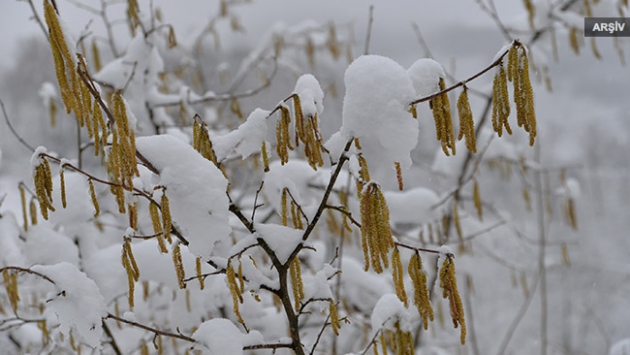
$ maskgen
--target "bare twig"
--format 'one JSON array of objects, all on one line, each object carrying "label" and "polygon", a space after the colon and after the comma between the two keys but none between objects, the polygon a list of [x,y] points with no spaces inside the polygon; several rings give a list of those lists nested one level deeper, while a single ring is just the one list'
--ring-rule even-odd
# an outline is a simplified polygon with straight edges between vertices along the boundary
[{"label": "bare twig", "polygon": [[365,55],[369,54],[369,47],[371,39],[371,35],[373,22],[373,15],[374,5],[370,5],[369,10],[368,24],[366,34],[366,38],[365,43],[364,50],[363,54]]},{"label": "bare twig", "polygon": [[2,107],[2,111],[6,122],[13,135],[16,137],[21,144],[32,152],[36,151],[35,150],[32,146],[25,141],[15,130],[12,125],[6,112],[4,103],[0,98],[0,106]]}]

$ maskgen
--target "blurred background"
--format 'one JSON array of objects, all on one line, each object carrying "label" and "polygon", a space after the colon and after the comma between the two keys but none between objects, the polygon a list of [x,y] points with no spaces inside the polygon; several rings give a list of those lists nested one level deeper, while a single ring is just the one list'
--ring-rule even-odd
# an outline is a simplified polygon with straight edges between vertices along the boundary
[{"label": "blurred background", "polygon": [[[535,208],[530,212],[522,191],[529,188],[533,197],[532,181],[518,171],[518,164],[481,165],[478,177],[482,197],[490,202],[508,224],[473,238],[458,257],[457,270],[466,294],[470,338],[467,347],[459,347],[450,325],[423,336],[422,341],[460,354],[532,354],[540,352],[542,317],[548,319],[548,354],[606,354],[615,342],[630,337],[630,145],[630,72],[624,62],[630,55],[629,39],[620,39],[616,47],[611,38],[597,39],[598,60],[587,38],[576,55],[570,44],[570,26],[556,25],[557,61],[550,36],[541,35],[531,47],[537,70],[533,77],[538,127],[537,148],[528,147],[526,135],[519,130],[512,136],[493,143],[496,156],[534,161],[536,149],[540,149],[539,167],[547,172],[551,206],[544,220],[547,312],[541,313],[539,254],[539,224]],[[407,68],[417,59],[429,56],[441,63],[454,80],[464,80],[487,66],[508,40],[490,14],[494,12],[513,37],[528,43],[534,36],[528,25],[528,15],[521,0],[497,1],[494,11],[486,1],[463,0],[457,1],[304,1],[259,0],[241,1],[230,7],[231,21],[217,21],[210,36],[201,36],[207,26],[220,10],[220,2],[200,0],[138,2],[142,8],[161,8],[164,22],[173,24],[178,42],[175,55],[163,54],[167,68],[177,66],[180,57],[194,57],[205,76],[201,87],[220,93],[233,89],[221,79],[222,74],[233,78],[244,61],[273,27],[284,26],[292,28],[334,25],[340,39],[350,45],[340,57],[316,56],[313,64],[307,53],[298,52],[279,68],[268,90],[240,101],[245,116],[256,107],[268,109],[287,96],[300,74],[310,72],[319,79],[326,94],[322,127],[325,139],[339,128],[343,94],[343,73],[350,60],[365,52],[388,56]],[[14,128],[23,139],[34,147],[41,145],[71,159],[76,157],[76,142],[69,138],[76,129],[75,121],[59,112],[55,127],[51,127],[48,112],[39,94],[43,82],[56,82],[49,46],[28,1],[4,0],[0,6],[0,95]],[[424,186],[445,194],[455,185],[462,157],[442,158],[435,136],[429,108],[420,109],[421,140],[413,154],[414,169],[405,173],[407,187]],[[20,144],[3,118],[0,123],[0,196],[5,196],[0,212],[19,211],[18,181],[30,182],[29,150]],[[87,31],[104,37],[106,32],[101,19],[91,10],[100,8],[101,1],[57,0],[61,15],[76,38]],[[112,27],[118,52],[123,53],[131,35],[124,21]],[[491,72],[468,86],[487,95],[491,88]],[[574,201],[576,228],[563,216],[563,205],[570,198]],[[106,14],[113,20],[124,18],[126,5],[113,3]],[[481,116],[487,100],[477,97],[470,99],[476,121]],[[255,75],[244,79],[235,90],[245,91],[261,85]],[[542,13],[557,1],[533,2]],[[39,17],[43,17],[41,0],[32,0]],[[395,177],[384,174],[384,184],[395,187]],[[112,50],[102,50],[104,64],[113,57]],[[573,1],[575,14],[583,10],[582,1]],[[373,8],[371,32],[367,43],[371,4]],[[191,55],[199,42],[204,51]]]}]

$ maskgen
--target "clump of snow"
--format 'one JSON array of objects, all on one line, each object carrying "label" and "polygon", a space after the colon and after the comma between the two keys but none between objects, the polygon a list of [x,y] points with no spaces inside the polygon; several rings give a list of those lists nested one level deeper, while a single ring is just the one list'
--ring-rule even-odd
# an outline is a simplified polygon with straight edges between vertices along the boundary
[{"label": "clump of snow", "polygon": [[420,97],[426,97],[439,91],[439,82],[440,78],[444,78],[446,76],[441,64],[434,60],[429,58],[423,58],[416,61],[406,70],[412,82],[416,93]]},{"label": "clump of snow", "polygon": [[432,190],[426,188],[418,187],[403,192],[395,191],[386,191],[384,193],[390,213],[390,222],[393,226],[398,223],[419,225],[432,222],[439,218],[441,214],[439,208],[433,208],[440,200],[439,196]]},{"label": "clump of snow", "polygon": [[563,196],[567,198],[571,198],[575,199],[580,197],[581,193],[580,183],[576,179],[572,178],[567,178],[566,183],[562,186],[556,189],[556,194]]},{"label": "clump of snow", "polygon": [[166,194],[169,199],[171,213],[174,225],[178,227],[190,243],[189,248],[194,254],[203,257],[211,256],[215,243],[228,239],[231,232],[228,213],[229,202],[226,194],[227,180],[218,168],[211,162],[205,159],[189,145],[172,136],[162,135],[161,136],[141,137],[136,140],[136,148],[159,172],[158,184],[166,187]]},{"label": "clump of snow", "polygon": [[443,245],[438,248],[440,255],[441,256],[454,255],[453,249],[446,245]]},{"label": "clump of snow", "polygon": [[249,116],[246,121],[235,130],[225,135],[212,137],[213,147],[215,151],[218,161],[222,161],[234,150],[244,159],[253,153],[261,150],[263,141],[265,140],[267,133],[267,118],[270,112],[259,108],[253,111]]},{"label": "clump of snow", "polygon": [[371,320],[372,332],[374,333],[381,329],[396,330],[395,325],[397,322],[402,331],[412,331],[412,316],[408,310],[395,294],[388,293],[382,296],[377,303],[372,313]]},{"label": "clump of snow", "polygon": [[20,228],[14,215],[10,212],[3,212],[0,221],[0,247],[0,267],[9,265],[16,266],[22,266],[26,264],[26,261],[22,251],[23,242],[20,238]]},{"label": "clump of snow", "polygon": [[102,323],[102,318],[107,315],[106,305],[97,285],[74,265],[66,262],[48,266],[36,265],[31,269],[46,276],[54,281],[56,291],[49,293],[48,298],[46,312],[53,312],[59,320],[61,332],[67,336],[72,329],[74,335],[83,343],[93,348],[101,349],[101,338],[103,334]]},{"label": "clump of snow", "polygon": [[42,146],[38,146],[35,150],[31,156],[30,161],[31,166],[34,170],[38,166],[43,163],[44,159],[39,155],[41,154],[48,153],[47,149],[46,148]]},{"label": "clump of snow", "polygon": [[309,185],[315,180],[319,173],[313,170],[305,160],[293,159],[283,165],[279,161],[275,161],[270,164],[270,171],[266,174],[264,182],[263,193],[265,197],[277,211],[281,211],[281,198],[283,189],[287,188],[297,203],[304,208],[308,205],[319,203],[319,195],[315,195]]},{"label": "clump of snow", "polygon": [[324,109],[323,102],[324,94],[318,81],[312,74],[305,74],[299,77],[294,88],[294,93],[299,95],[302,108],[302,110],[305,116],[313,116],[316,114],[320,117]]},{"label": "clump of snow", "polygon": [[243,354],[244,335],[239,330],[230,320],[223,318],[216,318],[203,322],[193,334],[192,338],[198,342],[194,345],[194,349],[201,350],[204,355],[228,354],[233,355]]},{"label": "clump of snow", "polygon": [[293,251],[298,245],[302,243],[302,239],[303,231],[276,224],[256,224],[255,227],[259,237],[263,239],[275,253],[280,262],[284,264],[286,262]]},{"label": "clump of snow", "polygon": [[614,343],[610,349],[608,355],[626,355],[630,354],[630,338],[625,338]]},{"label": "clump of snow", "polygon": [[342,259],[342,274],[340,275],[342,282],[342,288],[349,305],[358,309],[364,313],[371,313],[373,308],[381,297],[386,294],[394,291],[391,285],[372,271],[365,272],[361,263],[352,257],[344,256]]},{"label": "clump of snow", "polygon": [[400,162],[403,168],[408,168],[411,164],[410,151],[417,145],[418,131],[418,123],[408,111],[408,103],[412,101],[415,95],[415,91],[411,80],[404,68],[394,61],[386,57],[375,55],[365,55],[356,59],[347,69],[344,78],[346,89],[343,106],[341,132],[346,140],[352,137],[360,138],[362,146],[370,145],[378,151],[383,151],[384,159],[389,160],[382,163],[392,166],[394,162]]},{"label": "clump of snow", "polygon": [[47,110],[50,109],[51,102],[52,102],[57,99],[57,92],[56,88],[54,84],[50,82],[44,82],[41,86],[38,92],[38,93],[40,97],[43,101],[44,106]]},{"label": "clump of snow", "polygon": [[78,248],[70,238],[50,228],[50,224],[39,224],[31,226],[25,234],[26,238],[24,249],[29,265],[39,264],[44,265],[53,265],[62,262],[67,262],[75,266],[79,266],[79,257]]}]

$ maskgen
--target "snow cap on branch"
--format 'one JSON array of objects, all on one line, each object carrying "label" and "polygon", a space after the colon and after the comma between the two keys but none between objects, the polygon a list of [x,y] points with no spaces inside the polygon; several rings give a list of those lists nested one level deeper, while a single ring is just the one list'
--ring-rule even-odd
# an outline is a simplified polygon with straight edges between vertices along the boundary
[{"label": "snow cap on branch", "polygon": [[228,199],[226,194],[227,180],[218,168],[211,162],[205,159],[189,145],[172,136],[166,135],[142,137],[136,140],[136,146],[138,150],[159,172],[159,179],[156,183],[167,188],[165,193],[168,197],[173,224],[177,226],[190,243],[189,247],[191,252],[197,256],[206,257],[210,256],[214,248],[215,243],[226,240],[230,236],[231,230],[228,220]]},{"label": "snow cap on branch", "polygon": [[404,68],[390,58],[376,55],[365,55],[356,59],[347,69],[345,75],[346,94],[343,105],[341,134],[347,139],[351,137],[360,138],[363,146],[369,145],[376,150],[384,150],[383,155],[393,167],[395,162],[400,162],[403,168],[408,168],[411,164],[410,151],[417,145],[418,131],[418,123],[408,111],[408,104],[415,96],[415,92],[412,82]]},{"label": "snow cap on branch", "polygon": [[421,97],[426,97],[439,91],[439,79],[446,76],[441,64],[434,60],[429,58],[423,58],[414,62],[407,70],[407,72],[413,84],[416,94]]}]

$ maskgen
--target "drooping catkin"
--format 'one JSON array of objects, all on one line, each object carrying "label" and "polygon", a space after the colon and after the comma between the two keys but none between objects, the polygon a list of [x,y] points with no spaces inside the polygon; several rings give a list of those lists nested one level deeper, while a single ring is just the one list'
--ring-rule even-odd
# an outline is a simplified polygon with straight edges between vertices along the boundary
[{"label": "drooping catkin", "polygon": [[17,314],[18,304],[20,300],[18,289],[17,272],[12,272],[4,268],[3,272],[3,279],[5,287],[13,312]]},{"label": "drooping catkin", "polygon": [[[441,141],[441,145],[444,152],[447,156],[456,154],[455,141],[450,104],[447,92],[437,96],[430,101],[430,106],[432,110],[436,129],[436,138]],[[446,89],[446,85],[444,79],[440,77],[439,86],[439,90],[442,91]]]},{"label": "drooping catkin", "polygon": [[480,196],[479,187],[477,180],[474,181],[473,190],[473,199],[476,210],[480,221],[483,221],[483,210],[482,201]]},{"label": "drooping catkin", "polygon": [[92,179],[88,179],[89,189],[89,191],[94,208],[94,217],[98,217],[100,213],[100,206],[95,192],[95,188]]},{"label": "drooping catkin", "polygon": [[38,221],[37,214],[37,205],[34,200],[32,198],[29,204],[29,208],[31,219],[31,223],[32,225],[36,225]]},{"label": "drooping catkin", "polygon": [[77,104],[77,100],[80,96],[78,85],[79,79],[74,67],[74,58],[69,49],[65,39],[59,19],[55,10],[49,0],[44,1],[44,9],[45,21],[48,27],[49,33],[49,38],[54,61],[56,74],[58,81],[62,100],[66,109],[66,113],[70,113],[73,109],[78,114]]},{"label": "drooping catkin", "polygon": [[429,321],[434,321],[434,316],[433,309],[431,305],[429,291],[427,285],[427,275],[422,266],[422,261],[418,252],[415,252],[410,259],[408,267],[408,272],[413,285],[414,293],[413,301],[423,322],[424,329],[427,330]]},{"label": "drooping catkin", "polygon": [[186,283],[184,282],[185,276],[185,272],[182,259],[179,243],[175,243],[177,244],[173,247],[172,258],[175,269],[179,284],[179,289],[186,289]]},{"label": "drooping catkin", "polygon": [[406,291],[404,285],[404,271],[401,259],[399,250],[395,247],[392,254],[392,275],[395,288],[396,294],[400,301],[404,303],[405,307],[408,307],[408,301]]},{"label": "drooping catkin", "polygon": [[20,196],[22,211],[23,223],[25,232],[26,231],[28,231],[28,214],[26,198],[25,189],[22,184],[21,182],[18,186]]},{"label": "drooping catkin", "polygon": [[403,179],[402,174],[401,164],[399,162],[395,162],[395,166],[397,178],[398,186],[399,191],[403,191],[404,187]]},{"label": "drooping catkin", "polygon": [[390,251],[394,246],[394,241],[391,233],[389,221],[389,210],[386,201],[378,184],[370,181],[365,187],[360,199],[361,221],[361,230],[363,249],[366,263],[365,268],[367,271],[371,265],[375,272],[380,273],[383,271],[383,267],[387,268],[389,264],[388,256]]},{"label": "drooping catkin", "polygon": [[294,302],[296,311],[300,309],[302,299],[304,298],[304,292],[302,279],[301,272],[301,267],[299,259],[296,256],[290,264],[289,269],[293,291]]},{"label": "drooping catkin", "polygon": [[267,148],[267,141],[265,140],[263,140],[261,149],[262,157],[263,162],[264,172],[269,172],[270,168],[269,167],[269,156]]},{"label": "drooping catkin", "polygon": [[[501,137],[503,133],[503,129],[505,126],[507,133],[511,135],[512,131],[508,121],[510,110],[509,95],[507,83],[508,74],[501,63],[494,77],[493,83],[492,102],[492,122],[494,131]],[[511,71],[508,68],[508,73]]]},{"label": "drooping catkin", "polygon": [[289,157],[288,150],[293,150],[294,148],[291,144],[291,140],[289,131],[290,121],[290,114],[289,110],[285,105],[280,106],[281,116],[277,123],[276,128],[276,138],[277,142],[276,147],[276,152],[280,160],[282,165],[288,162]]},{"label": "drooping catkin", "polygon": [[40,206],[40,210],[45,220],[48,220],[48,211],[55,211],[55,210],[52,204],[52,191],[53,185],[52,180],[52,176],[49,162],[44,158],[40,158],[39,164],[35,167],[34,178],[34,182],[37,198]]},{"label": "drooping catkin", "polygon": [[233,310],[236,316],[239,323],[244,324],[244,321],[240,313],[239,308],[239,304],[243,302],[242,295],[240,292],[240,288],[237,283],[236,278],[236,274],[233,267],[230,265],[229,261],[226,270],[226,280],[232,296],[233,306]]},{"label": "drooping catkin", "polygon": [[139,278],[139,270],[132,251],[130,243],[128,238],[126,238],[123,244],[122,259],[122,264],[126,271],[128,280],[128,299],[129,307],[132,308],[134,307],[134,303],[135,283]]},{"label": "drooping catkin", "polygon": [[162,225],[163,234],[168,243],[172,243],[171,233],[172,225],[172,221],[170,211],[170,207],[169,200],[166,194],[166,188],[164,188],[163,193],[161,199]]},{"label": "drooping catkin", "polygon": [[333,300],[334,299],[329,299],[329,312],[332,329],[334,333],[338,336],[339,334],[339,330],[341,326],[336,305]]},{"label": "drooping catkin", "polygon": [[196,274],[198,282],[199,282],[200,290],[204,290],[205,286],[204,279],[204,277],[202,273],[202,259],[199,257],[197,257],[196,260]]},{"label": "drooping catkin", "polygon": [[163,231],[161,217],[160,219],[159,211],[158,207],[156,203],[151,202],[149,205],[149,211],[152,222],[153,230],[158,242],[158,246],[161,253],[167,253],[168,249],[166,248]]},{"label": "drooping catkin", "polygon": [[466,146],[469,151],[475,153],[477,152],[476,143],[476,137],[475,132],[474,121],[468,97],[468,90],[465,85],[464,88],[457,101],[457,106],[460,126],[460,130],[458,140],[460,140],[465,137],[466,142]]},{"label": "drooping catkin", "polygon": [[67,206],[66,192],[65,179],[64,168],[64,164],[62,164],[60,168],[59,175],[60,173],[60,187],[61,193],[62,207],[65,209]]},{"label": "drooping catkin", "polygon": [[455,328],[460,327],[460,341],[462,345],[465,344],[466,332],[466,327],[464,310],[462,301],[458,290],[455,272],[454,258],[452,254],[448,254],[444,256],[444,261],[439,271],[440,288],[443,290],[443,298],[448,299],[452,321]]}]

